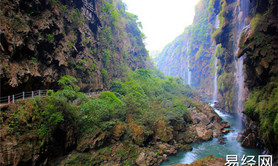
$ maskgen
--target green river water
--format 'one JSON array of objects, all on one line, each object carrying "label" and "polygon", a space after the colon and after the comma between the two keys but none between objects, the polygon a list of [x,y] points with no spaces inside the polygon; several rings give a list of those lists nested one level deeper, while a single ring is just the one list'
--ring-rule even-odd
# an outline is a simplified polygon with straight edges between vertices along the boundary
[{"label": "green river water", "polygon": [[224,136],[226,144],[219,144],[219,141],[215,138],[212,140],[207,142],[201,143],[194,143],[190,145],[193,147],[193,150],[188,152],[180,152],[178,153],[174,156],[169,156],[169,161],[165,162],[164,162],[160,165],[185,164],[191,163],[194,161],[210,155],[211,154],[215,157],[222,158],[226,159],[226,155],[237,155],[239,163],[243,155],[248,156],[253,155],[251,156],[255,156],[255,160],[257,161],[258,155],[262,154],[262,150],[256,149],[250,149],[242,147],[241,147],[239,141],[238,143],[236,139],[237,137],[237,133],[242,130],[241,125],[241,119],[239,118],[235,115],[230,114],[221,112],[218,110],[214,108],[214,104],[210,104],[214,109],[217,114],[225,121],[229,122],[231,125],[231,129],[235,130],[231,132]]}]

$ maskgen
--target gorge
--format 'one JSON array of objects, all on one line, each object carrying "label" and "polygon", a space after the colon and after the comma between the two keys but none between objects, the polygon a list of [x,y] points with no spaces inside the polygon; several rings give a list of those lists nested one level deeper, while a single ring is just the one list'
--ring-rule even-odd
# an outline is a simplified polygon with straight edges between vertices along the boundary
[{"label": "gorge", "polygon": [[[184,32],[164,47],[162,51],[151,58],[145,46],[143,33],[137,16],[127,11],[127,6],[120,0],[0,0],[0,54],[1,66],[0,77],[1,81],[0,130],[0,165],[140,165],[138,166],[181,164],[196,162],[212,165],[216,162],[224,165],[226,155],[238,155],[240,160],[243,155],[253,155],[268,154],[273,155],[273,165],[278,165],[278,2],[274,0],[200,0],[195,9],[195,16],[192,24],[184,28]],[[13,95],[36,90],[44,90],[45,95],[9,102]],[[86,95],[91,92],[95,95]]]}]

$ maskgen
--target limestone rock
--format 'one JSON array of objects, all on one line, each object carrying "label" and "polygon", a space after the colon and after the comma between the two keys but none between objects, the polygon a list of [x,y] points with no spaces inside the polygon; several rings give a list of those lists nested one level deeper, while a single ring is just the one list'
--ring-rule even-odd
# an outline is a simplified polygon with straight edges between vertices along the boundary
[{"label": "limestone rock", "polygon": [[108,136],[104,133],[96,132],[91,135],[85,136],[81,138],[77,146],[76,150],[80,152],[85,152],[91,150],[95,148],[97,148],[103,145],[107,137]]},{"label": "limestone rock", "polygon": [[143,152],[141,152],[136,160],[136,164],[139,166],[146,166],[146,154]]},{"label": "limestone rock", "polygon": [[157,143],[157,147],[165,154],[170,155],[176,154],[177,152],[177,147],[174,146],[166,143]]},{"label": "limestone rock", "polygon": [[256,137],[254,133],[250,133],[249,135],[248,133],[248,136],[244,138],[244,139],[241,144],[243,147],[251,148],[255,148],[256,146],[256,141],[257,143],[256,138]]},{"label": "limestone rock", "polygon": [[200,139],[204,141],[207,141],[213,138],[213,132],[210,128],[208,131],[204,125],[199,125],[196,127],[197,135],[199,138]]}]

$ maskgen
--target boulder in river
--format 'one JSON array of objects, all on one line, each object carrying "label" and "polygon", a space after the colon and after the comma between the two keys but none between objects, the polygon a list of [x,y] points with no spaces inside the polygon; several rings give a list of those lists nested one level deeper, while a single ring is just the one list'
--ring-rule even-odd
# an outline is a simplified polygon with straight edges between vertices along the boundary
[{"label": "boulder in river", "polygon": [[256,141],[257,143],[256,138],[256,137],[254,133],[251,133],[246,137],[245,138],[241,143],[242,146],[244,147],[251,148],[255,148],[256,146]]},{"label": "boulder in river", "polygon": [[248,128],[244,130],[238,134],[237,141],[241,142],[241,145],[244,147],[251,148],[255,148],[257,143],[257,139],[254,132],[249,128]]}]

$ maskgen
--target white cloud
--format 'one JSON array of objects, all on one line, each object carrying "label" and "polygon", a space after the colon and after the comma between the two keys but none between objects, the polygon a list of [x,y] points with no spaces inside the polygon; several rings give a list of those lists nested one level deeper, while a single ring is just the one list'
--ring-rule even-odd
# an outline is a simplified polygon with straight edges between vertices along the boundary
[{"label": "white cloud", "polygon": [[132,13],[137,15],[143,26],[143,31],[147,37],[145,41],[147,49],[150,51],[163,49],[164,46],[173,40],[184,31],[184,28],[189,25],[193,23],[194,13],[195,6],[199,0],[170,0],[172,1],[166,0],[123,0],[127,5],[128,11]]}]

